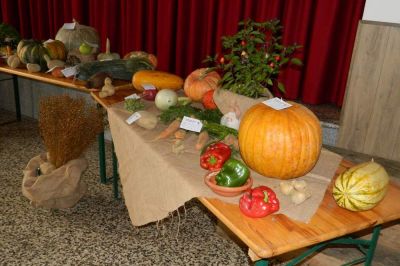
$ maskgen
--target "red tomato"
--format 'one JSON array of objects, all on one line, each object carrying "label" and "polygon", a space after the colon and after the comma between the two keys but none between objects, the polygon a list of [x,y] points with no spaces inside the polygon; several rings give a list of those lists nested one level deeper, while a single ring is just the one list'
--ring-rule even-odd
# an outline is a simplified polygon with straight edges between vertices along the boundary
[{"label": "red tomato", "polygon": [[217,107],[213,99],[214,90],[208,90],[204,95],[202,99],[202,103],[205,109],[217,109]]},{"label": "red tomato", "polygon": [[221,64],[224,64],[225,60],[223,56],[219,59],[219,60]]},{"label": "red tomato", "polygon": [[246,41],[242,40],[241,43],[242,46],[246,46]]}]

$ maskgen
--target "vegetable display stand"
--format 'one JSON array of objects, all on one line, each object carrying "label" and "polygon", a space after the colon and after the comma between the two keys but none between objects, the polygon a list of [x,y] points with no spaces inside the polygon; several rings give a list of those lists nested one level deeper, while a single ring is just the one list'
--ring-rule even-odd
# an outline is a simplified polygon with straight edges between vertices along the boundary
[{"label": "vegetable display stand", "polygon": [[[371,266],[372,261],[379,237],[381,229],[380,225],[373,227],[372,236],[370,240],[360,239],[355,239],[350,236],[346,237],[343,237],[321,243],[314,246],[294,258],[286,264],[288,266],[297,265],[305,259],[314,253],[319,251],[330,245],[344,245],[355,246],[365,255],[362,257],[354,260],[347,263],[343,265],[357,265],[363,262],[365,266]],[[260,260],[255,263],[256,266],[265,266],[269,265],[268,260]]]}]

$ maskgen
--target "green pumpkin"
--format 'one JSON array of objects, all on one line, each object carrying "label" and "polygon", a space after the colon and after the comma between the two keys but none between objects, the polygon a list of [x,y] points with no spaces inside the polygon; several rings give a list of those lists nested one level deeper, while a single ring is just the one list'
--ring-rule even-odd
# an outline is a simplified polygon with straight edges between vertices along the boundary
[{"label": "green pumpkin", "polygon": [[41,70],[43,70],[47,69],[47,63],[44,57],[44,55],[48,54],[47,50],[41,43],[41,42],[33,40],[21,40],[18,45],[17,48],[17,54],[19,57],[22,63],[26,64],[31,63],[33,64],[37,64],[41,66]]}]

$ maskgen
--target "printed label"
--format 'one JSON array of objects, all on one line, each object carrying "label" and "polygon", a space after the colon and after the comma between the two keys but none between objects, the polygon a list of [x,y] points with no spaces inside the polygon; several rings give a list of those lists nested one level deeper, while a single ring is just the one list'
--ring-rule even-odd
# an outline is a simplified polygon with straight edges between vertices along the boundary
[{"label": "printed label", "polygon": [[77,73],[77,66],[72,67],[66,68],[62,70],[61,71],[65,77],[75,76]]},{"label": "printed label", "polygon": [[181,122],[180,127],[180,128],[191,131],[196,132],[200,132],[203,126],[202,122],[200,120],[193,118],[189,118],[191,117],[184,116]]},{"label": "printed label", "polygon": [[72,23],[64,23],[63,28],[63,29],[74,30],[76,25],[76,23],[74,22]]},{"label": "printed label", "polygon": [[134,113],[125,121],[130,125],[136,121],[140,118],[141,118],[141,117],[140,113],[136,112]]},{"label": "printed label", "polygon": [[128,99],[140,99],[140,95],[139,97],[135,92],[134,94],[127,96],[124,98],[125,100]]},{"label": "printed label", "polygon": [[154,85],[150,84],[141,84],[145,91],[146,90],[156,90],[156,87]]},{"label": "printed label", "polygon": [[275,97],[273,98],[262,102],[266,105],[276,110],[280,110],[288,108],[292,106],[292,105],[284,101],[280,98]]}]

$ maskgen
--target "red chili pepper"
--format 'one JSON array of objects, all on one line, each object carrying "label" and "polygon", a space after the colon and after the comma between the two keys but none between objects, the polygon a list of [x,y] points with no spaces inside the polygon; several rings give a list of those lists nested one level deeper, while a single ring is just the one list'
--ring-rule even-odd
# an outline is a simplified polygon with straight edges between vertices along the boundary
[{"label": "red chili pepper", "polygon": [[202,154],[200,158],[200,166],[205,169],[212,171],[221,169],[226,160],[230,158],[231,154],[231,150],[229,146],[224,143],[220,142],[217,142],[212,144],[208,146]]},{"label": "red chili pepper", "polygon": [[264,186],[260,186],[252,189],[249,189],[244,193],[240,199],[239,203],[239,207],[242,213],[250,217],[255,218],[259,218],[264,217],[275,212],[279,210],[280,206],[279,201],[275,193],[271,188]]}]

